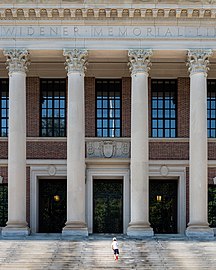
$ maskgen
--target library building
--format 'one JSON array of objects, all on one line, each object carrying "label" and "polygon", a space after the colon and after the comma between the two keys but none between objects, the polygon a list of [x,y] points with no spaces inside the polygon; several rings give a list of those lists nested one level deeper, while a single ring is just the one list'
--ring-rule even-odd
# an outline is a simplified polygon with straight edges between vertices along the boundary
[{"label": "library building", "polygon": [[151,237],[157,234],[184,234],[191,238],[214,239],[216,230],[216,0],[37,0],[5,0],[0,3],[0,231],[1,237],[22,236],[38,233],[58,233],[65,237],[74,236],[86,237],[91,234],[123,234],[134,238]]}]

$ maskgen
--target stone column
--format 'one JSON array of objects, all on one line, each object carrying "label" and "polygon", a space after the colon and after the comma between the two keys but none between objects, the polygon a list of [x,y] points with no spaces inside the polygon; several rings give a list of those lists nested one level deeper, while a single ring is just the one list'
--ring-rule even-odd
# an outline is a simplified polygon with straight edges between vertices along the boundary
[{"label": "stone column", "polygon": [[9,72],[9,124],[8,147],[8,219],[7,226],[2,229],[2,235],[5,236],[28,235],[29,231],[26,220],[26,75],[28,60],[28,51],[24,49],[7,49],[3,52],[7,60],[7,68]]},{"label": "stone column", "polygon": [[186,230],[186,235],[190,237],[197,237],[206,238],[213,237],[214,234],[208,223],[208,197],[207,199],[208,189],[207,164],[208,157],[207,146],[207,74],[209,61],[208,59],[212,54],[212,50],[194,49],[188,51],[188,63],[190,75],[190,177],[189,192],[190,196],[189,205],[189,222],[188,227]]},{"label": "stone column", "polygon": [[63,53],[66,58],[66,68],[68,72],[68,99],[67,122],[67,221],[62,233],[65,235],[74,235],[87,236],[88,232],[85,220],[85,140],[84,97],[84,74],[86,67],[87,51],[80,49],[65,49]]},{"label": "stone column", "polygon": [[129,62],[132,80],[132,94],[131,129],[131,221],[128,226],[127,235],[136,237],[151,236],[153,235],[153,231],[149,223],[149,168],[149,155],[148,146],[149,142],[148,137],[148,74],[150,67],[150,58],[152,54],[152,50],[129,50],[128,57],[129,55]]}]

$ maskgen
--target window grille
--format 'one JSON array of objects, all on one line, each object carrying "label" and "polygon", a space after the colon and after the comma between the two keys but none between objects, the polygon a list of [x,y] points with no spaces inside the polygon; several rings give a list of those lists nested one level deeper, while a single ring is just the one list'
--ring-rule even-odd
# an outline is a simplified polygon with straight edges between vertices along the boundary
[{"label": "window grille", "polygon": [[96,82],[96,137],[121,137],[121,80],[105,80],[107,79],[99,80],[99,78]]}]

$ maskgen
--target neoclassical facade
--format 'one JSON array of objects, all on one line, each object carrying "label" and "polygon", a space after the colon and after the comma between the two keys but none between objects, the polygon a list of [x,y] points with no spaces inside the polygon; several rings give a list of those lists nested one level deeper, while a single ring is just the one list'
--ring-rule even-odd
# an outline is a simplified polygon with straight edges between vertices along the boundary
[{"label": "neoclassical facade", "polygon": [[4,237],[34,233],[61,233],[65,236],[87,236],[92,233],[122,233],[134,237],[150,237],[157,233],[185,234],[189,237],[213,238],[216,224],[216,56],[214,52],[216,48],[215,1],[114,1],[42,0],[16,1],[9,0],[0,5],[0,65],[1,69],[0,94],[0,212],[1,232]]}]

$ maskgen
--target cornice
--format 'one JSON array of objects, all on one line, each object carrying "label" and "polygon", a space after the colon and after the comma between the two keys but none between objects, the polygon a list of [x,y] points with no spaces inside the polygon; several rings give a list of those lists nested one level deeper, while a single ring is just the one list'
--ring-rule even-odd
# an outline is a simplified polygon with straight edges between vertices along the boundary
[{"label": "cornice", "polygon": [[3,20],[7,19],[8,20],[21,19],[19,20],[34,19],[62,19],[60,20],[72,18],[77,19],[83,19],[102,18],[100,19],[109,18],[113,19],[116,18],[122,19],[133,18],[168,18],[191,19],[216,19],[216,8],[208,7],[198,7],[191,8],[193,7],[186,8],[182,7],[158,8],[143,8],[139,7],[135,8],[129,8],[111,7],[107,8],[103,7],[82,7],[77,8],[61,7],[30,7],[26,8],[22,7],[0,8],[0,19]]}]

